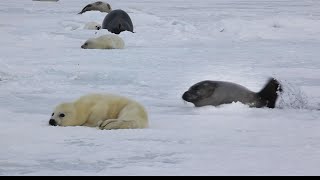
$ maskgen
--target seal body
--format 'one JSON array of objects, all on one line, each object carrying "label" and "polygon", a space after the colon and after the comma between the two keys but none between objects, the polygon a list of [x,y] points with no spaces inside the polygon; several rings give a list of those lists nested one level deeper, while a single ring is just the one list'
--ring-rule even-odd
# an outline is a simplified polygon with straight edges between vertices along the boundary
[{"label": "seal body", "polygon": [[124,31],[128,31],[133,32],[133,24],[131,19],[129,15],[124,11],[120,9],[116,9],[118,10],[114,10],[107,14],[103,21],[102,25],[102,29],[106,29],[111,32],[117,34],[119,34]]},{"label": "seal body", "polygon": [[122,38],[117,35],[113,34],[106,34],[108,35],[103,35],[96,38],[91,38],[86,41],[81,47],[83,49],[123,49],[125,45],[125,44]]},{"label": "seal body", "polygon": [[277,80],[272,78],[268,82],[264,88],[258,93],[252,91],[243,86],[231,82],[217,81],[208,81],[210,80],[200,82],[190,87],[188,91],[187,91],[182,95],[182,99],[188,102],[193,103],[196,107],[207,106],[207,105],[218,106],[224,104],[229,104],[235,102],[240,102],[244,104],[249,105],[249,107],[254,107],[258,108],[265,107],[274,108],[278,95],[278,93],[282,91],[280,84]]},{"label": "seal body", "polygon": [[101,25],[95,22],[89,22],[85,24],[84,29],[93,30],[100,30],[101,29]]},{"label": "seal body", "polygon": [[97,2],[89,4],[84,7],[81,12],[77,13],[80,14],[82,14],[88,11],[97,11],[104,12],[108,13],[112,11],[112,9],[110,5],[110,4],[100,1],[97,1]]},{"label": "seal body", "polygon": [[126,97],[113,94],[90,94],[82,96],[73,102],[63,103],[59,104],[54,110],[49,121],[49,125],[54,126],[80,126],[97,127],[101,129],[111,130],[112,129],[140,129],[148,127],[148,115],[146,110],[143,105],[132,99]]}]

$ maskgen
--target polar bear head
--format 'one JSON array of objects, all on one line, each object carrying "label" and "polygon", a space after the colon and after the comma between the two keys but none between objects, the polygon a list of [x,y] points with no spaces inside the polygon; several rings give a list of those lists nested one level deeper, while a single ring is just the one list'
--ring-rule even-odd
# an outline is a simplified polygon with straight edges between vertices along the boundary
[{"label": "polar bear head", "polygon": [[73,103],[64,103],[57,106],[51,116],[49,123],[52,126],[74,126],[81,125],[77,120],[77,116],[76,118],[77,113]]}]

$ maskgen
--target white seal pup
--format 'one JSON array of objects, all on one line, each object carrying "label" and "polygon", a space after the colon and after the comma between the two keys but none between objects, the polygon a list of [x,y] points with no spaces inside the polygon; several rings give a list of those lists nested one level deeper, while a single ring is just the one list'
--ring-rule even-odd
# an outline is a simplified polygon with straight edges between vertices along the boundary
[{"label": "white seal pup", "polygon": [[125,45],[124,41],[117,35],[113,34],[109,34],[107,35],[103,35],[97,38],[91,38],[84,43],[81,47],[83,49],[123,49]]},{"label": "white seal pup", "polygon": [[98,23],[96,22],[89,22],[85,24],[84,29],[93,30],[100,30],[102,26]]},{"label": "white seal pup", "polygon": [[143,105],[134,100],[122,96],[111,94],[89,94],[81,97],[74,102],[66,103],[59,104],[54,110],[49,121],[49,125],[54,126],[78,126],[97,127],[101,129],[109,130],[114,129],[140,129],[148,127],[148,115]]}]

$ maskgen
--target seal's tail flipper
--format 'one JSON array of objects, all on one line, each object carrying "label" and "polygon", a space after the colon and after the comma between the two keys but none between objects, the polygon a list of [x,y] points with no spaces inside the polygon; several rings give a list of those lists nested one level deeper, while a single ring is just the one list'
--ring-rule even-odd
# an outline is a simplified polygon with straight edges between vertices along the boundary
[{"label": "seal's tail flipper", "polygon": [[82,14],[88,10],[86,9],[92,7],[92,5],[90,4],[86,6],[82,9],[82,11],[77,14]]},{"label": "seal's tail flipper", "polygon": [[86,7],[82,10],[82,11],[77,14],[84,14],[82,13],[87,12],[85,11]]},{"label": "seal's tail flipper", "polygon": [[276,79],[272,78],[271,78],[265,86],[258,94],[264,101],[265,99],[266,105],[267,107],[271,108],[275,108],[276,101],[278,97],[278,93],[281,92],[282,92],[282,88],[280,84]]}]

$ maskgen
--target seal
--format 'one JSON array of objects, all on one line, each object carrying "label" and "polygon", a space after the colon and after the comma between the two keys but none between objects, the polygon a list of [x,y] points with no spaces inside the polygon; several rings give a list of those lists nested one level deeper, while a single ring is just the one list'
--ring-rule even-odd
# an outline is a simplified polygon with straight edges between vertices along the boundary
[{"label": "seal", "polygon": [[49,125],[54,126],[78,126],[99,127],[99,129],[111,130],[112,129],[140,129],[148,127],[148,114],[144,106],[140,103],[130,98],[114,94],[105,94],[96,93],[84,95],[72,102],[62,103],[57,106],[54,110],[49,121]]},{"label": "seal", "polygon": [[93,30],[100,30],[101,29],[101,25],[95,22],[89,22],[85,24],[84,29]]},{"label": "seal", "polygon": [[97,1],[97,2],[89,4],[83,8],[81,12],[77,13],[80,14],[82,14],[88,11],[97,11],[104,12],[108,13],[112,11],[112,9],[110,5],[110,4],[100,1]]},{"label": "seal", "polygon": [[102,29],[106,29],[112,33],[119,34],[124,31],[129,31],[133,33],[133,24],[129,15],[124,11],[120,9],[116,9],[118,10],[114,10],[107,14],[103,21],[102,25]]},{"label": "seal", "polygon": [[113,34],[106,34],[108,35],[103,35],[96,38],[91,38],[86,41],[81,47],[83,49],[123,49],[125,45],[125,44],[122,38],[117,35]]},{"label": "seal", "polygon": [[240,102],[247,105],[250,107],[263,108],[261,107],[275,108],[276,101],[280,92],[283,92],[280,84],[275,78],[270,78],[264,88],[259,92],[254,92],[241,85],[230,82],[218,81],[212,81],[208,80],[199,82],[192,86],[182,95],[182,99],[188,102],[192,103],[197,107],[208,106],[206,105],[218,106],[224,104],[229,104],[235,102]]}]

